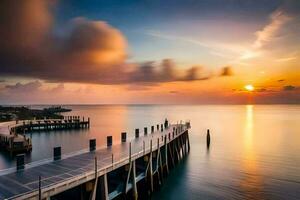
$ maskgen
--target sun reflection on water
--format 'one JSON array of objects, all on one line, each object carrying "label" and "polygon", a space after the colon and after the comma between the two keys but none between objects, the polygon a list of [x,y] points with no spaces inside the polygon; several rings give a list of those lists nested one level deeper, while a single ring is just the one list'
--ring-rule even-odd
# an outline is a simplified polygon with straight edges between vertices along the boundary
[{"label": "sun reflection on water", "polygon": [[249,199],[259,199],[264,198],[262,195],[263,186],[263,182],[262,178],[259,174],[259,166],[257,162],[256,153],[254,145],[255,142],[253,138],[254,136],[254,130],[253,110],[254,106],[252,105],[247,105],[246,108],[245,128],[244,132],[243,143],[243,148],[244,150],[242,156],[244,157],[240,160],[242,161],[241,166],[242,177],[241,180],[240,185],[241,189]]}]

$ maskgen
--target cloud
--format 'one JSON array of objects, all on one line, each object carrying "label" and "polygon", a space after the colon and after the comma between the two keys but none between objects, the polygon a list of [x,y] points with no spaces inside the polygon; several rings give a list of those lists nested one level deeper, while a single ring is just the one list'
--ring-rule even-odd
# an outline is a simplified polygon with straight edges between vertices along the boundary
[{"label": "cloud", "polygon": [[164,59],[158,64],[155,62],[148,62],[140,64],[126,62],[127,54],[127,41],[123,34],[117,29],[102,21],[97,21],[79,17],[72,19],[65,26],[67,27],[63,34],[56,34],[53,25],[55,22],[52,11],[54,4],[49,0],[28,0],[20,2],[16,0],[4,0],[5,6],[1,7],[0,17],[2,20],[0,26],[1,30],[0,37],[6,39],[0,41],[0,75],[5,76],[15,76],[35,78],[52,82],[75,82],[105,84],[141,83],[154,84],[163,82],[205,80],[211,76],[203,75],[199,67],[192,67],[185,70],[179,70],[175,65],[174,61],[170,59]]},{"label": "cloud", "polygon": [[23,84],[19,82],[13,85],[6,85],[5,88],[11,90],[15,91],[16,92],[20,92],[24,93],[31,92],[38,90],[40,87],[41,89],[42,83],[39,81],[32,81],[34,82],[30,82]]},{"label": "cloud", "polygon": [[[288,15],[286,9],[282,8],[280,8],[271,13],[269,17],[269,21],[262,29],[255,32],[255,34],[256,38],[251,47],[250,47],[241,54],[239,59],[244,60],[251,59],[262,55],[262,49],[266,47],[270,43],[274,41],[274,39],[278,38],[279,36],[280,31],[282,31],[284,25],[285,25],[294,18]],[[285,58],[281,59],[277,59],[276,61],[279,62],[283,62],[295,59],[293,58]]]},{"label": "cloud", "polygon": [[284,57],[286,58],[281,58],[274,60],[277,62],[285,62],[297,59],[297,57]]},{"label": "cloud", "polygon": [[279,10],[273,12],[270,17],[270,23],[265,26],[262,30],[258,31],[255,33],[257,37],[254,43],[253,47],[256,48],[262,48],[264,45],[272,40],[280,28],[287,22],[291,19],[290,17],[286,15],[283,11]]},{"label": "cloud", "polygon": [[297,89],[295,86],[291,85],[287,85],[283,87],[283,91],[292,91]]},{"label": "cloud", "polygon": [[277,80],[277,82],[284,82],[286,80],[284,79],[281,79]]},{"label": "cloud", "polygon": [[232,67],[228,66],[224,67],[223,67],[221,72],[221,76],[232,76],[233,74],[233,72]]}]

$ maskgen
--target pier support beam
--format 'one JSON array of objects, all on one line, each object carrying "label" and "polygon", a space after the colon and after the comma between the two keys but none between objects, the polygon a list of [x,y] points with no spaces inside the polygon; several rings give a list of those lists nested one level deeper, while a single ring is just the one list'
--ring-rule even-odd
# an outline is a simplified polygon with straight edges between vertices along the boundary
[{"label": "pier support beam", "polygon": [[108,189],[108,185],[107,176],[106,172],[103,176],[99,177],[99,183],[101,195],[101,200],[109,200]]}]

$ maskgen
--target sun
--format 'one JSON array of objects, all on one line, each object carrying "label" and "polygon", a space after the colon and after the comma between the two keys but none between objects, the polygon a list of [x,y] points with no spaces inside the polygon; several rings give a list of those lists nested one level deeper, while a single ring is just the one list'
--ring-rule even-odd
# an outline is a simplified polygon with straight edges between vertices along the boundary
[{"label": "sun", "polygon": [[248,84],[250,85],[245,85],[244,88],[248,91],[253,91],[254,89],[253,85],[252,85]]}]

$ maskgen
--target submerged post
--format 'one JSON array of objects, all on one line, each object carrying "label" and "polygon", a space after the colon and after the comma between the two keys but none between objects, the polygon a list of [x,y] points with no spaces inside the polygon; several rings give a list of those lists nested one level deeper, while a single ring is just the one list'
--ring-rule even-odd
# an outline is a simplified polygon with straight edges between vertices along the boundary
[{"label": "submerged post", "polygon": [[211,130],[207,129],[207,148],[209,148],[210,144],[210,131]]}]

